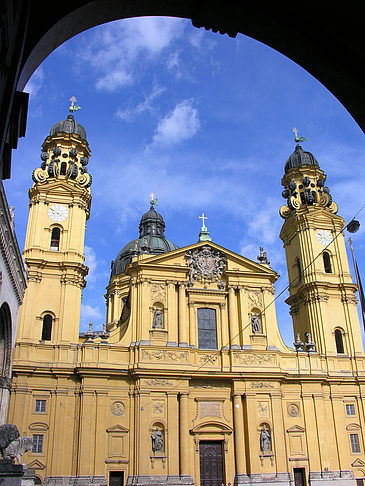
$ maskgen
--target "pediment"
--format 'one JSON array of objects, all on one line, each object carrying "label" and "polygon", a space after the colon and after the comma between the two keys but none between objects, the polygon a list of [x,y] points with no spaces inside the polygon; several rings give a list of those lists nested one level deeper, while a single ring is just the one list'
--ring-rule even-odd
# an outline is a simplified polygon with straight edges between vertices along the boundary
[{"label": "pediment", "polygon": [[290,433],[304,433],[306,429],[298,425],[295,425],[287,429],[287,432]]},{"label": "pediment", "polygon": [[35,422],[29,425],[29,427],[30,430],[40,430],[44,431],[48,430],[49,426],[45,423],[39,422]]},{"label": "pediment", "polygon": [[129,431],[130,430],[126,428],[119,424],[118,424],[106,429],[107,434],[108,433],[117,433],[115,432],[122,433],[128,433]]},{"label": "pediment", "polygon": [[350,465],[353,467],[361,467],[365,466],[365,462],[362,460],[358,458]]},{"label": "pediment", "polygon": [[151,256],[145,256],[138,262],[142,267],[152,265],[171,267],[175,267],[177,271],[179,267],[187,267],[188,265],[185,256],[187,252],[207,246],[219,251],[222,252],[227,259],[227,268],[225,273],[230,274],[254,274],[264,276],[269,276],[274,279],[278,278],[276,272],[266,265],[253,261],[212,242],[199,242],[164,254]]},{"label": "pediment", "polygon": [[223,433],[232,433],[233,429],[229,426],[223,423],[214,421],[208,421],[210,422],[205,422],[196,426],[192,429],[191,430],[192,433],[216,433],[218,432]]},{"label": "pediment", "polygon": [[31,462],[27,464],[27,467],[30,469],[34,469],[32,470],[39,469],[45,469],[46,466],[40,461],[37,459],[36,459]]}]

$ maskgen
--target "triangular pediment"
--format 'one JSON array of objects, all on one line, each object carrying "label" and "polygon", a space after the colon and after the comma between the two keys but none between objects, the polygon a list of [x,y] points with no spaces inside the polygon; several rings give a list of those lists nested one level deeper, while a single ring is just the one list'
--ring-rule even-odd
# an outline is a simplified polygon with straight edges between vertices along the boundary
[{"label": "triangular pediment", "polygon": [[46,466],[40,461],[37,459],[36,459],[31,462],[27,464],[27,467],[30,469],[34,469],[32,470],[39,469],[45,469]]},{"label": "triangular pediment", "polygon": [[106,429],[107,434],[108,433],[113,433],[117,432],[122,433],[128,433],[129,431],[130,430],[126,428],[121,425],[118,424]]},{"label": "triangular pediment", "polygon": [[362,460],[358,458],[350,465],[353,467],[361,467],[365,466],[365,462]]},{"label": "triangular pediment", "polygon": [[188,263],[185,257],[187,252],[207,246],[219,251],[222,252],[227,259],[227,266],[226,273],[247,273],[265,276],[269,276],[276,279],[278,276],[275,271],[268,266],[251,260],[229,250],[213,242],[201,242],[159,255],[147,255],[143,256],[139,263],[142,266],[152,265],[180,267],[187,267]]},{"label": "triangular pediment", "polygon": [[306,429],[298,425],[295,425],[287,429],[287,432],[290,433],[304,433]]}]

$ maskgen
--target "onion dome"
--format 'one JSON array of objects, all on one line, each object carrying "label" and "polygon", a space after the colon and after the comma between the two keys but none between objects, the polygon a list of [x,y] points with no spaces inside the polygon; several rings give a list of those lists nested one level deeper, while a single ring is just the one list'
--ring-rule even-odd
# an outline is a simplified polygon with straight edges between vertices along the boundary
[{"label": "onion dome", "polygon": [[151,208],[142,217],[139,226],[139,238],[132,240],[121,249],[116,258],[111,265],[111,276],[117,275],[124,272],[127,265],[131,262],[132,258],[141,254],[151,254],[155,255],[164,253],[178,249],[176,245],[166,238],[164,234],[165,224],[163,218],[154,208],[155,201],[151,201]]},{"label": "onion dome", "polygon": [[72,113],[70,113],[65,120],[62,120],[51,127],[49,135],[51,136],[59,132],[79,135],[83,140],[86,140],[86,132],[83,126],[76,121]]},{"label": "onion dome", "polygon": [[291,169],[297,167],[305,165],[314,166],[320,167],[318,163],[314,156],[309,152],[303,150],[301,146],[297,144],[294,151],[290,156],[287,161],[285,165],[285,174]]}]

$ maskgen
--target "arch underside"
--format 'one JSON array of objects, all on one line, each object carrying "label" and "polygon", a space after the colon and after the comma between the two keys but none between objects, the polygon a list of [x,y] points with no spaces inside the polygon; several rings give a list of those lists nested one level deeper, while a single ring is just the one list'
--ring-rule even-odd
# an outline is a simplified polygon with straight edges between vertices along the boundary
[{"label": "arch underside", "polygon": [[359,101],[364,98],[365,90],[359,67],[364,64],[365,55],[362,46],[362,17],[355,8],[328,9],[325,5],[317,5],[314,13],[312,9],[301,9],[300,14],[276,3],[263,7],[259,4],[221,0],[205,0],[197,2],[193,0],[141,0],[137,2],[130,0],[119,1],[111,0],[78,1],[76,5],[68,2],[59,3],[56,9],[49,9],[49,4],[44,0],[31,2],[30,19],[18,86],[18,90],[22,90],[29,78],[37,67],[51,52],[68,39],[85,30],[101,24],[123,18],[147,16],[165,16],[191,19],[194,25],[232,36],[241,33],[257,40],[280,52],[307,70],[334,94],[350,113],[361,127],[365,129],[365,118],[363,106]]}]

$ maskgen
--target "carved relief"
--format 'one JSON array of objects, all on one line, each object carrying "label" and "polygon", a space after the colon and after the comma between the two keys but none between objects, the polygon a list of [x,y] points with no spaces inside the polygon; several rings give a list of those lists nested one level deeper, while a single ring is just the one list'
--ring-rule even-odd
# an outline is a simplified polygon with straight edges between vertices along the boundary
[{"label": "carved relief", "polygon": [[143,349],[142,352],[142,359],[162,361],[188,362],[188,352],[178,352],[159,350],[161,351],[151,351]]},{"label": "carved relief", "polygon": [[263,310],[263,296],[261,291],[259,290],[253,290],[249,292],[248,295],[250,306],[252,308],[256,307],[257,308],[261,310],[262,308]]},{"label": "carved relief", "polygon": [[152,411],[153,415],[163,415],[164,413],[164,402],[162,401],[156,401],[152,402]]},{"label": "carved relief", "polygon": [[271,354],[250,354],[234,353],[234,357],[240,364],[244,364],[250,366],[271,366],[276,365],[277,360],[275,355]]},{"label": "carved relief", "polygon": [[258,415],[261,417],[268,417],[269,415],[269,406],[268,402],[258,402],[257,408],[258,412]]},{"label": "carved relief", "polygon": [[151,298],[152,302],[160,302],[166,305],[166,286],[162,284],[152,284],[151,287]]},{"label": "carved relief", "polygon": [[270,388],[274,388],[274,385],[272,383],[262,382],[251,382],[250,385],[251,388],[260,389]]},{"label": "carved relief", "polygon": [[289,404],[287,408],[288,414],[289,416],[293,417],[297,417],[299,414],[299,406],[296,404],[293,403]]},{"label": "carved relief", "polygon": [[208,364],[208,363],[215,364],[218,358],[218,354],[205,354],[207,355],[200,356],[200,362],[202,362]]},{"label": "carved relief", "polygon": [[144,383],[145,384],[149,386],[172,386],[173,384],[173,383],[167,380],[163,379],[157,379],[157,378],[155,379],[145,380]]},{"label": "carved relief", "polygon": [[195,281],[198,280],[204,283],[218,280],[220,288],[222,285],[221,279],[228,263],[224,253],[209,246],[205,244],[205,246],[192,250],[188,251],[185,256],[188,261],[188,266],[190,267],[189,282],[189,287],[193,286]]},{"label": "carved relief", "polygon": [[125,406],[123,402],[121,401],[115,401],[111,406],[111,411],[114,415],[119,416],[123,415],[125,412]]}]

